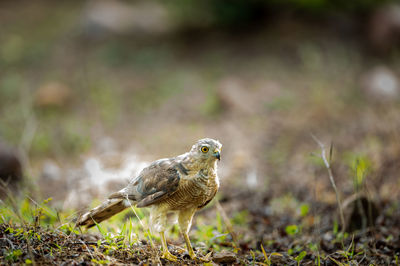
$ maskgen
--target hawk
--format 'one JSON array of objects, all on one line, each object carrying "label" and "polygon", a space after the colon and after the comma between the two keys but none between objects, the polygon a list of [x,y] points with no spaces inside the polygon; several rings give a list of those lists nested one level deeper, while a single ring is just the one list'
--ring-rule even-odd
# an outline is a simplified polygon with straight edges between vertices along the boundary
[{"label": "hawk", "polygon": [[192,259],[196,259],[188,234],[195,212],[205,206],[214,198],[219,187],[219,179],[217,173],[217,159],[219,162],[222,145],[219,141],[209,138],[205,138],[197,141],[192,147],[190,151],[178,156],[171,158],[158,160],[152,163],[147,167],[143,169],[137,177],[133,178],[127,186],[121,190],[110,195],[102,204],[83,215],[78,221],[77,225],[82,226],[91,227],[98,223],[109,218],[125,209],[133,203],[137,207],[150,207],[150,227],[152,231],[160,233],[162,246],[162,257],[171,261],[177,261],[177,257],[171,254],[168,250],[165,234],[167,222],[167,214],[171,212],[177,214],[180,229],[186,243],[187,249],[189,254]]}]

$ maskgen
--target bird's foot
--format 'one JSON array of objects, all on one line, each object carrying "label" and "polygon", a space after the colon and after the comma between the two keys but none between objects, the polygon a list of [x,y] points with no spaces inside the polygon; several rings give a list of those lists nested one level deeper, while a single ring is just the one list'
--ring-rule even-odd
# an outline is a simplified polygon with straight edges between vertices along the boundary
[{"label": "bird's foot", "polygon": [[161,257],[162,259],[166,259],[170,261],[176,262],[177,261],[177,257],[173,255],[167,250],[168,251],[163,251],[163,253]]},{"label": "bird's foot", "polygon": [[192,258],[190,259],[201,262],[210,262],[210,260],[207,256],[203,258],[199,257],[197,257],[195,253],[193,251],[188,253],[190,254],[188,255]]}]

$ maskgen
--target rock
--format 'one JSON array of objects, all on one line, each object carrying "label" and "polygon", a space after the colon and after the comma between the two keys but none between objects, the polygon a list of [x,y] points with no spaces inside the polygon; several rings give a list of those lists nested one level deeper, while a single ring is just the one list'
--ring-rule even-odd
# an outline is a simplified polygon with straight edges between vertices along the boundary
[{"label": "rock", "polygon": [[255,168],[248,170],[246,177],[246,182],[250,190],[251,189],[256,189],[259,185],[257,172]]},{"label": "rock", "polygon": [[361,84],[361,88],[365,93],[369,97],[374,100],[381,101],[391,101],[400,98],[400,83],[398,78],[395,73],[388,68],[384,66],[378,66],[369,71],[362,77]]},{"label": "rock", "polygon": [[213,262],[220,263],[232,263],[236,261],[237,257],[235,253],[228,251],[223,250],[223,251],[220,252],[213,255],[213,259],[212,257]]},{"label": "rock", "polygon": [[100,239],[102,239],[102,236],[98,234],[91,234],[83,233],[85,234],[81,234],[80,233],[79,238],[82,240],[86,242],[94,242],[94,243],[98,241]]},{"label": "rock", "polygon": [[392,4],[384,5],[376,10],[372,15],[370,20],[368,33],[371,44],[376,51],[383,53],[385,53],[396,47],[400,42],[400,4]]},{"label": "rock", "polygon": [[153,1],[134,2],[120,1],[109,1],[105,0],[97,1],[90,1],[84,13],[84,25],[88,30],[85,31],[92,35],[103,35],[108,33],[127,34],[159,34],[172,31],[173,24],[167,9],[160,3]]},{"label": "rock", "polygon": [[[4,183],[13,193],[17,192],[20,184],[23,180],[22,165],[18,155],[16,151],[4,143],[0,143],[0,178],[2,182],[1,187]],[[1,189],[0,192],[0,198],[6,198],[7,193]]]},{"label": "rock", "polygon": [[40,87],[39,88],[36,93],[35,97],[35,101],[36,105],[41,107],[52,106],[56,106],[61,107],[66,105],[71,98],[71,91],[69,87],[59,82],[49,82]]},{"label": "rock", "polygon": [[43,178],[48,181],[59,181],[61,178],[61,170],[57,163],[50,159],[45,161],[42,167],[42,178]]},{"label": "rock", "polygon": [[331,233],[333,232],[328,231],[330,232],[327,232],[324,234],[322,239],[325,241],[329,242],[333,240],[334,238],[333,234]]}]

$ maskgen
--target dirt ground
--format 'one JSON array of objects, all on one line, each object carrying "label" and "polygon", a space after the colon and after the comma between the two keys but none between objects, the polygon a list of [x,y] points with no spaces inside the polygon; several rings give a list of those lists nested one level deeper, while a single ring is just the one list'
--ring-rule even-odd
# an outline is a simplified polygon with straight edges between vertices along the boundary
[{"label": "dirt ground", "polygon": [[[0,226],[0,264],[86,265],[91,264],[139,265],[174,264],[160,258],[158,238],[152,245],[132,213],[126,213],[103,225],[113,236],[96,229],[83,232],[73,228],[73,220],[79,212],[99,202],[110,193],[120,188],[143,167],[153,160],[185,153],[198,138],[209,137],[219,139],[223,145],[222,158],[219,164],[221,188],[211,205],[197,214],[191,232],[191,239],[199,256],[208,256],[209,264],[246,265],[399,265],[400,247],[400,184],[398,163],[400,159],[400,62],[397,50],[386,54],[374,53],[358,24],[343,19],[336,24],[329,20],[319,23],[291,16],[264,21],[255,27],[234,33],[221,28],[180,30],[151,34],[144,32],[115,33],[100,27],[90,20],[93,6],[73,1],[55,5],[44,1],[40,4],[4,2],[0,18],[0,43],[0,135],[2,142],[17,148],[25,171],[25,188],[18,192],[16,209],[6,200],[1,202],[3,222]],[[173,226],[169,231],[171,252],[179,257],[179,264],[202,264],[189,259],[177,229]],[[335,192],[314,136],[324,144],[344,212],[346,232],[342,232],[342,225]],[[118,231],[132,220],[141,236],[133,242],[118,236]],[[52,196],[44,217],[37,216],[35,204],[23,206],[27,197],[39,202]],[[18,219],[17,212],[28,213],[30,218]],[[146,211],[140,215],[146,224]]]}]

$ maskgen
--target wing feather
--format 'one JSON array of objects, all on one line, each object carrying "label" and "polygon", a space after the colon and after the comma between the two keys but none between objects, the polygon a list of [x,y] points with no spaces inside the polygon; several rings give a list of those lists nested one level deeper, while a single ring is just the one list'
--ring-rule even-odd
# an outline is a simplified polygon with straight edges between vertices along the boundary
[{"label": "wing feather", "polygon": [[155,162],[143,169],[137,178],[125,188],[119,192],[111,194],[109,198],[128,198],[137,202],[137,207],[145,207],[159,202],[176,192],[182,175],[184,175],[186,170],[181,163],[177,163],[174,159],[164,159]]}]

